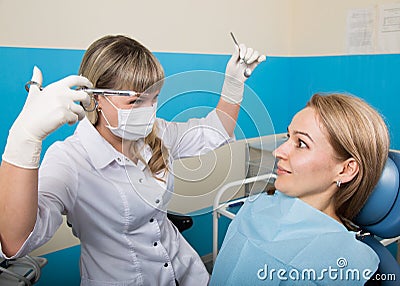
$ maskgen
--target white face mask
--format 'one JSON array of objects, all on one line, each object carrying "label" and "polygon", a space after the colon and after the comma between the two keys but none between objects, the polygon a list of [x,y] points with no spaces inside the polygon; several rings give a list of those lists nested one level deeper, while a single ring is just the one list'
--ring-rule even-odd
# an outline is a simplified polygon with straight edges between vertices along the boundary
[{"label": "white face mask", "polygon": [[112,127],[106,117],[102,110],[100,111],[108,124],[106,127],[115,135],[126,140],[135,141],[144,138],[149,135],[152,130],[155,120],[157,105],[156,103],[149,107],[141,107],[129,109],[123,109],[117,108],[105,95],[105,99],[117,110],[118,114],[118,127]]}]

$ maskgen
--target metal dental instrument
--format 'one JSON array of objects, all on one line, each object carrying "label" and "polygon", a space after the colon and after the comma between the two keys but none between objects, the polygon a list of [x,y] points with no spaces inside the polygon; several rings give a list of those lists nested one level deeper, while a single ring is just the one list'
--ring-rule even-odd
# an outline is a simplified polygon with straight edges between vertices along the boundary
[{"label": "metal dental instrument", "polygon": [[[89,94],[103,95],[114,96],[139,96],[144,93],[141,93],[137,92],[128,90],[123,90],[103,89],[96,89],[88,88],[82,87],[84,88],[79,88],[76,90],[82,90]],[[29,81],[25,84],[25,88],[29,93],[29,89],[31,85],[36,85],[41,90],[43,89],[41,85],[38,83],[34,81]]]},{"label": "metal dental instrument", "polygon": [[[252,72],[251,69],[247,67],[244,72],[244,76],[247,78],[250,77]],[[234,35],[231,31],[230,34],[235,44],[240,50],[239,45],[239,44]],[[245,63],[243,59],[240,59],[241,64],[242,63]]]}]

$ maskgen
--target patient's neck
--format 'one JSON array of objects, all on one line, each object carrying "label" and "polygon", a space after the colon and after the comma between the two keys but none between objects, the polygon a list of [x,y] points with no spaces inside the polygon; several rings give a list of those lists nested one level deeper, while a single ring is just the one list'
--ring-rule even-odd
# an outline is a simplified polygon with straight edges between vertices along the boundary
[{"label": "patient's neck", "polygon": [[334,210],[326,210],[328,211],[323,211],[323,212],[331,217],[337,221],[341,224],[345,224],[343,222],[340,218],[336,213]]},{"label": "patient's neck", "polygon": [[308,204],[322,212],[331,217],[335,220],[339,222],[340,224],[344,224],[343,222],[337,214],[336,211],[334,202],[333,197],[326,196],[322,196],[314,197],[316,196],[312,197],[304,197],[299,199],[301,199]]}]

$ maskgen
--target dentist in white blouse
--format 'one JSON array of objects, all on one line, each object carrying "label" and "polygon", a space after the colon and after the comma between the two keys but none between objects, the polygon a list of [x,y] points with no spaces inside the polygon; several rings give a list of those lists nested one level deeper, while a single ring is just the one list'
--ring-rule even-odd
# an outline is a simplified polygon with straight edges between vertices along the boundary
[{"label": "dentist in white blouse", "polygon": [[[195,156],[207,150],[212,150],[232,140],[234,130],[243,95],[245,79],[244,70],[249,67],[252,71],[266,58],[256,51],[243,45],[236,48],[228,63],[220,99],[216,108],[204,118],[190,120],[185,123],[168,122],[155,116],[158,95],[164,75],[161,65],[151,52],[137,41],[124,36],[117,35],[102,37],[89,46],[83,58],[79,73],[83,76],[70,76],[41,89],[42,75],[39,69],[34,69],[28,97],[21,112],[10,130],[0,169],[0,229],[1,255],[6,258],[13,258],[25,255],[48,241],[62,223],[62,215],[66,215],[74,233],[81,241],[81,285],[207,285],[209,276],[199,256],[167,218],[166,206],[173,187],[169,178],[172,161],[181,157]],[[49,147],[39,168],[42,141],[52,132],[65,123],[73,123],[80,121],[73,135]],[[134,96],[91,93],[75,89],[76,86],[90,88],[134,91]]]}]

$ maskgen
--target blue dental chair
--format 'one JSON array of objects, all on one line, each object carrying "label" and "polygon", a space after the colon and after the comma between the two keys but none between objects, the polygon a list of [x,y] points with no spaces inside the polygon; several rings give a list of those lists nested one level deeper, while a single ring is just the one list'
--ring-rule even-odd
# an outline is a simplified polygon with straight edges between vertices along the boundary
[{"label": "blue dental chair", "polygon": [[400,265],[389,251],[378,239],[380,238],[385,239],[400,237],[400,196],[399,192],[400,176],[400,151],[390,150],[389,157],[380,179],[373,192],[360,212],[355,219],[356,224],[362,229],[358,239],[371,247],[378,255],[380,259],[377,275],[382,278],[387,278],[378,282],[384,286],[400,285]]}]

